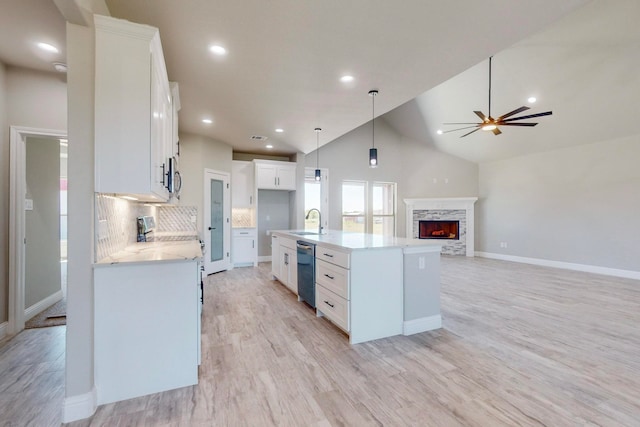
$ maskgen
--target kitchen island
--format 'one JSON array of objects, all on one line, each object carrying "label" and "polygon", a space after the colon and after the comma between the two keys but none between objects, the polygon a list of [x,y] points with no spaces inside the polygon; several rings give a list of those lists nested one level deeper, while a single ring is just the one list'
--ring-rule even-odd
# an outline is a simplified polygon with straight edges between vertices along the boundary
[{"label": "kitchen island", "polygon": [[186,386],[197,384],[200,355],[200,322],[201,306],[200,265],[203,258],[199,240],[185,241],[136,243],[93,264],[94,278],[94,352],[95,360],[94,369],[97,403],[104,404]]},{"label": "kitchen island", "polygon": [[283,258],[280,254],[299,240],[316,245],[315,256],[315,298],[317,315],[325,317],[349,335],[349,341],[353,344],[400,334],[408,335],[441,328],[440,299],[440,244],[428,241],[331,230],[322,235],[298,230],[272,231],[272,252],[278,255],[272,260],[274,276],[294,291],[290,278],[295,267],[289,257]]}]

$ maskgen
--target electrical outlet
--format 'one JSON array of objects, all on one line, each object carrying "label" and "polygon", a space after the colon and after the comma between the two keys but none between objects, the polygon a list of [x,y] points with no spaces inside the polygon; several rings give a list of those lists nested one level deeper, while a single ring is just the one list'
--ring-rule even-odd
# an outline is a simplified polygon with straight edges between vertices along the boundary
[{"label": "electrical outlet", "polygon": [[194,215],[190,217],[190,219],[191,223],[195,224],[197,221],[197,217]]},{"label": "electrical outlet", "polygon": [[507,242],[500,242],[500,247],[503,248],[507,248],[508,246]]},{"label": "electrical outlet", "polygon": [[422,256],[418,258],[419,264],[418,266],[420,270],[425,269],[425,257],[422,257]]},{"label": "electrical outlet", "polygon": [[107,239],[108,235],[108,224],[107,220],[99,220],[98,227],[98,239],[101,240]]},{"label": "electrical outlet", "polygon": [[24,204],[25,211],[26,210],[32,211],[33,209],[33,200],[31,199],[25,199]]}]

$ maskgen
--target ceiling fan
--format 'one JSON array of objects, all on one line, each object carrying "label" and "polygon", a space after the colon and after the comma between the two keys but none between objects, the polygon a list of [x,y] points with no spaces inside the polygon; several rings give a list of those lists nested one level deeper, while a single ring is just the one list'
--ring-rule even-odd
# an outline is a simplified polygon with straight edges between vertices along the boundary
[{"label": "ceiling fan", "polygon": [[461,136],[461,138],[469,135],[481,129],[487,131],[491,131],[496,135],[501,134],[500,126],[515,126],[532,127],[538,124],[529,122],[525,123],[516,122],[516,121],[544,116],[551,115],[552,111],[516,117],[511,117],[515,115],[530,109],[529,107],[523,106],[496,118],[491,117],[491,68],[492,57],[489,58],[489,93],[488,116],[480,111],[473,111],[481,119],[481,123],[444,123],[444,125],[473,125],[445,131],[441,133],[446,133],[469,129],[473,130]]}]

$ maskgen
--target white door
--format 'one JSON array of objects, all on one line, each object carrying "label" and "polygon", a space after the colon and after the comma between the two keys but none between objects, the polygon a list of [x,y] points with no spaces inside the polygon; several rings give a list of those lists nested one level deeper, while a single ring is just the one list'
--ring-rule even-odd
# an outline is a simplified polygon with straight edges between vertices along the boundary
[{"label": "white door", "polygon": [[205,244],[204,265],[206,275],[221,271],[226,270],[230,268],[230,198],[229,175],[230,174],[209,169],[205,169],[204,178],[204,228],[203,232]]}]

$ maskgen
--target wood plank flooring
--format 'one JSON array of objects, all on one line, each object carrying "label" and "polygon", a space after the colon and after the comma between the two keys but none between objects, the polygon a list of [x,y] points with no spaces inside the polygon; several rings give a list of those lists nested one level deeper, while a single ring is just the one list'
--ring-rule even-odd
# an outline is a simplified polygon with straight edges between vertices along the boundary
[{"label": "wood plank flooring", "polygon": [[[102,406],[91,419],[68,424],[74,426],[431,426],[640,426],[640,281],[477,258],[442,257],[442,300],[444,329],[405,337],[401,336],[350,346],[344,334],[301,302],[282,285],[271,280],[269,263],[256,268],[244,268],[209,276],[205,284],[205,302],[203,322],[203,355],[199,385]],[[23,336],[24,332],[0,350],[0,425],[26,425],[35,409],[60,410],[61,396],[50,403],[5,378],[20,377],[19,366],[10,366],[5,348]],[[11,388],[33,403],[6,412],[5,391]],[[37,386],[39,393],[60,393],[50,382]],[[52,416],[51,423],[30,425],[59,425]]]}]

